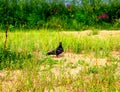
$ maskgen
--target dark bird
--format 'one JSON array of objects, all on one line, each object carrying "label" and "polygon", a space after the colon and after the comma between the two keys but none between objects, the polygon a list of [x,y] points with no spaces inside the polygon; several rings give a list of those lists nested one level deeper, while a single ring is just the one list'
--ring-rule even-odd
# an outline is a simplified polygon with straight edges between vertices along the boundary
[{"label": "dark bird", "polygon": [[58,55],[62,53],[64,51],[62,46],[62,42],[60,42],[58,47],[54,50],[47,52],[47,55],[56,55],[58,58]]}]

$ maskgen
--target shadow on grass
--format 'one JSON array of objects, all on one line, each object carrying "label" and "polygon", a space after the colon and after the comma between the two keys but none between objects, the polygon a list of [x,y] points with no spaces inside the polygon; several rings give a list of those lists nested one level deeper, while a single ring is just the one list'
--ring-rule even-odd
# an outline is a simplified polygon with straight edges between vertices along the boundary
[{"label": "shadow on grass", "polygon": [[43,65],[48,65],[49,67],[49,69],[53,67],[54,65],[58,63],[57,60],[55,60],[48,56],[43,58],[37,59],[36,56],[35,58],[33,54],[29,52],[25,52],[25,51],[20,53],[16,51],[17,52],[13,51],[10,51],[8,48],[5,52],[4,49],[2,49],[4,48],[0,49],[0,70],[4,69],[8,69],[12,70],[17,69],[29,68],[33,69],[33,67],[37,67],[37,66],[39,67],[41,65],[45,66]]},{"label": "shadow on grass", "polygon": [[29,59],[33,56],[31,54],[27,53],[21,53],[10,51],[8,48],[5,52],[3,49],[0,49],[0,70],[8,68],[6,69],[19,69],[23,68],[23,63],[25,59]]}]

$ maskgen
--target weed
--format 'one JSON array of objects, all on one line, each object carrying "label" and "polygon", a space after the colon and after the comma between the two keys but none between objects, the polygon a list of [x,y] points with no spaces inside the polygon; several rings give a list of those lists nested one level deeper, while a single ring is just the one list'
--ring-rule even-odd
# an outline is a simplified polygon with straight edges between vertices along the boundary
[{"label": "weed", "polygon": [[78,60],[78,64],[83,65],[85,64],[85,61],[83,60]]},{"label": "weed", "polygon": [[99,33],[99,31],[97,30],[92,30],[92,35],[98,35]]}]

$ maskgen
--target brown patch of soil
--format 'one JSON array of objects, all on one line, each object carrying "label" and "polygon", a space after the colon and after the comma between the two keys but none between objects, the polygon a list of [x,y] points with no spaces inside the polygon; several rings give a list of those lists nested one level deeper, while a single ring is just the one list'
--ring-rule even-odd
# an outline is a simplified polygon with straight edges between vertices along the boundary
[{"label": "brown patch of soil", "polygon": [[[102,30],[98,30],[98,34],[97,35],[93,35],[94,36],[104,37],[109,36],[120,36],[120,30],[114,31],[116,30],[110,30],[108,31],[104,30],[100,31]],[[92,34],[92,30],[88,30],[84,31],[80,31],[78,32],[74,31],[72,32],[73,31],[69,32],[71,31],[67,32],[61,32],[64,34],[69,34],[74,35],[78,37],[83,36],[92,35]]]}]

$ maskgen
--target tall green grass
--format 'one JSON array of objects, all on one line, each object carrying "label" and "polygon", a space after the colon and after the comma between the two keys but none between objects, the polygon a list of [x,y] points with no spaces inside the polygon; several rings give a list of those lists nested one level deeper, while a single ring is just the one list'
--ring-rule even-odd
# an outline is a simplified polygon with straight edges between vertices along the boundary
[{"label": "tall green grass", "polygon": [[[42,30],[36,31],[30,30],[27,32],[20,31],[10,32],[8,34],[7,44],[7,48],[12,51],[18,51],[19,53],[19,49],[21,51],[25,51],[30,52],[34,50],[39,50],[43,53],[47,51],[56,47],[59,43],[61,41],[63,42],[63,46],[66,52],[70,50],[73,52],[78,53],[80,53],[83,49],[86,52],[100,52],[100,50],[107,53],[108,52],[115,50],[119,50],[120,48],[119,49],[120,44],[119,43],[120,39],[119,36],[112,36],[110,35],[106,37],[103,37],[91,35],[88,34],[88,36],[79,35],[75,34],[75,35],[71,33],[70,34],[66,32],[56,31],[52,31]],[[1,39],[0,46],[2,48],[4,43],[5,37],[4,39],[5,34],[3,33],[0,34]]]},{"label": "tall green grass", "polygon": [[120,51],[120,37],[118,36],[108,36],[103,38],[103,37],[96,36],[92,35],[85,36],[74,34],[76,35],[70,34],[65,33],[67,32],[55,31],[50,32],[52,31],[42,30],[36,31],[31,30],[24,32],[22,30],[20,31],[10,32],[8,33],[7,46],[8,52],[6,53],[3,51],[4,41],[5,40],[4,35],[5,35],[4,33],[0,33],[1,43],[0,41],[1,55],[0,54],[1,59],[0,60],[3,61],[10,62],[8,61],[13,61],[13,63],[15,63],[14,61],[24,61],[24,59],[31,59],[32,55],[35,55],[32,53],[38,53],[36,54],[42,53],[40,54],[46,55],[46,52],[52,49],[55,49],[59,43],[60,42],[64,43],[63,44],[64,50],[66,52],[81,53],[88,54],[92,52],[95,57],[98,57],[103,58],[109,56],[110,56],[112,51]]},{"label": "tall green grass", "polygon": [[[35,49],[38,49],[43,52],[47,51],[47,50],[55,48],[61,40],[63,43],[63,45],[65,49],[65,51],[72,50],[74,52],[78,52],[78,53],[82,50],[86,51],[95,51],[100,50],[104,51],[108,50],[110,51],[118,49],[120,44],[118,43],[120,40],[118,36],[114,37],[112,36],[104,37],[104,38],[97,36],[94,37],[93,35],[83,36],[66,33],[58,31],[59,32],[53,32],[44,30],[41,30],[37,31],[31,31],[25,32],[21,31],[11,32],[8,33],[7,47],[12,51],[15,51],[19,49],[20,48],[24,50],[31,51]],[[4,33],[1,33],[0,36],[2,40],[1,41],[0,46],[3,47],[4,41]],[[80,48],[80,51],[79,50]]]}]

